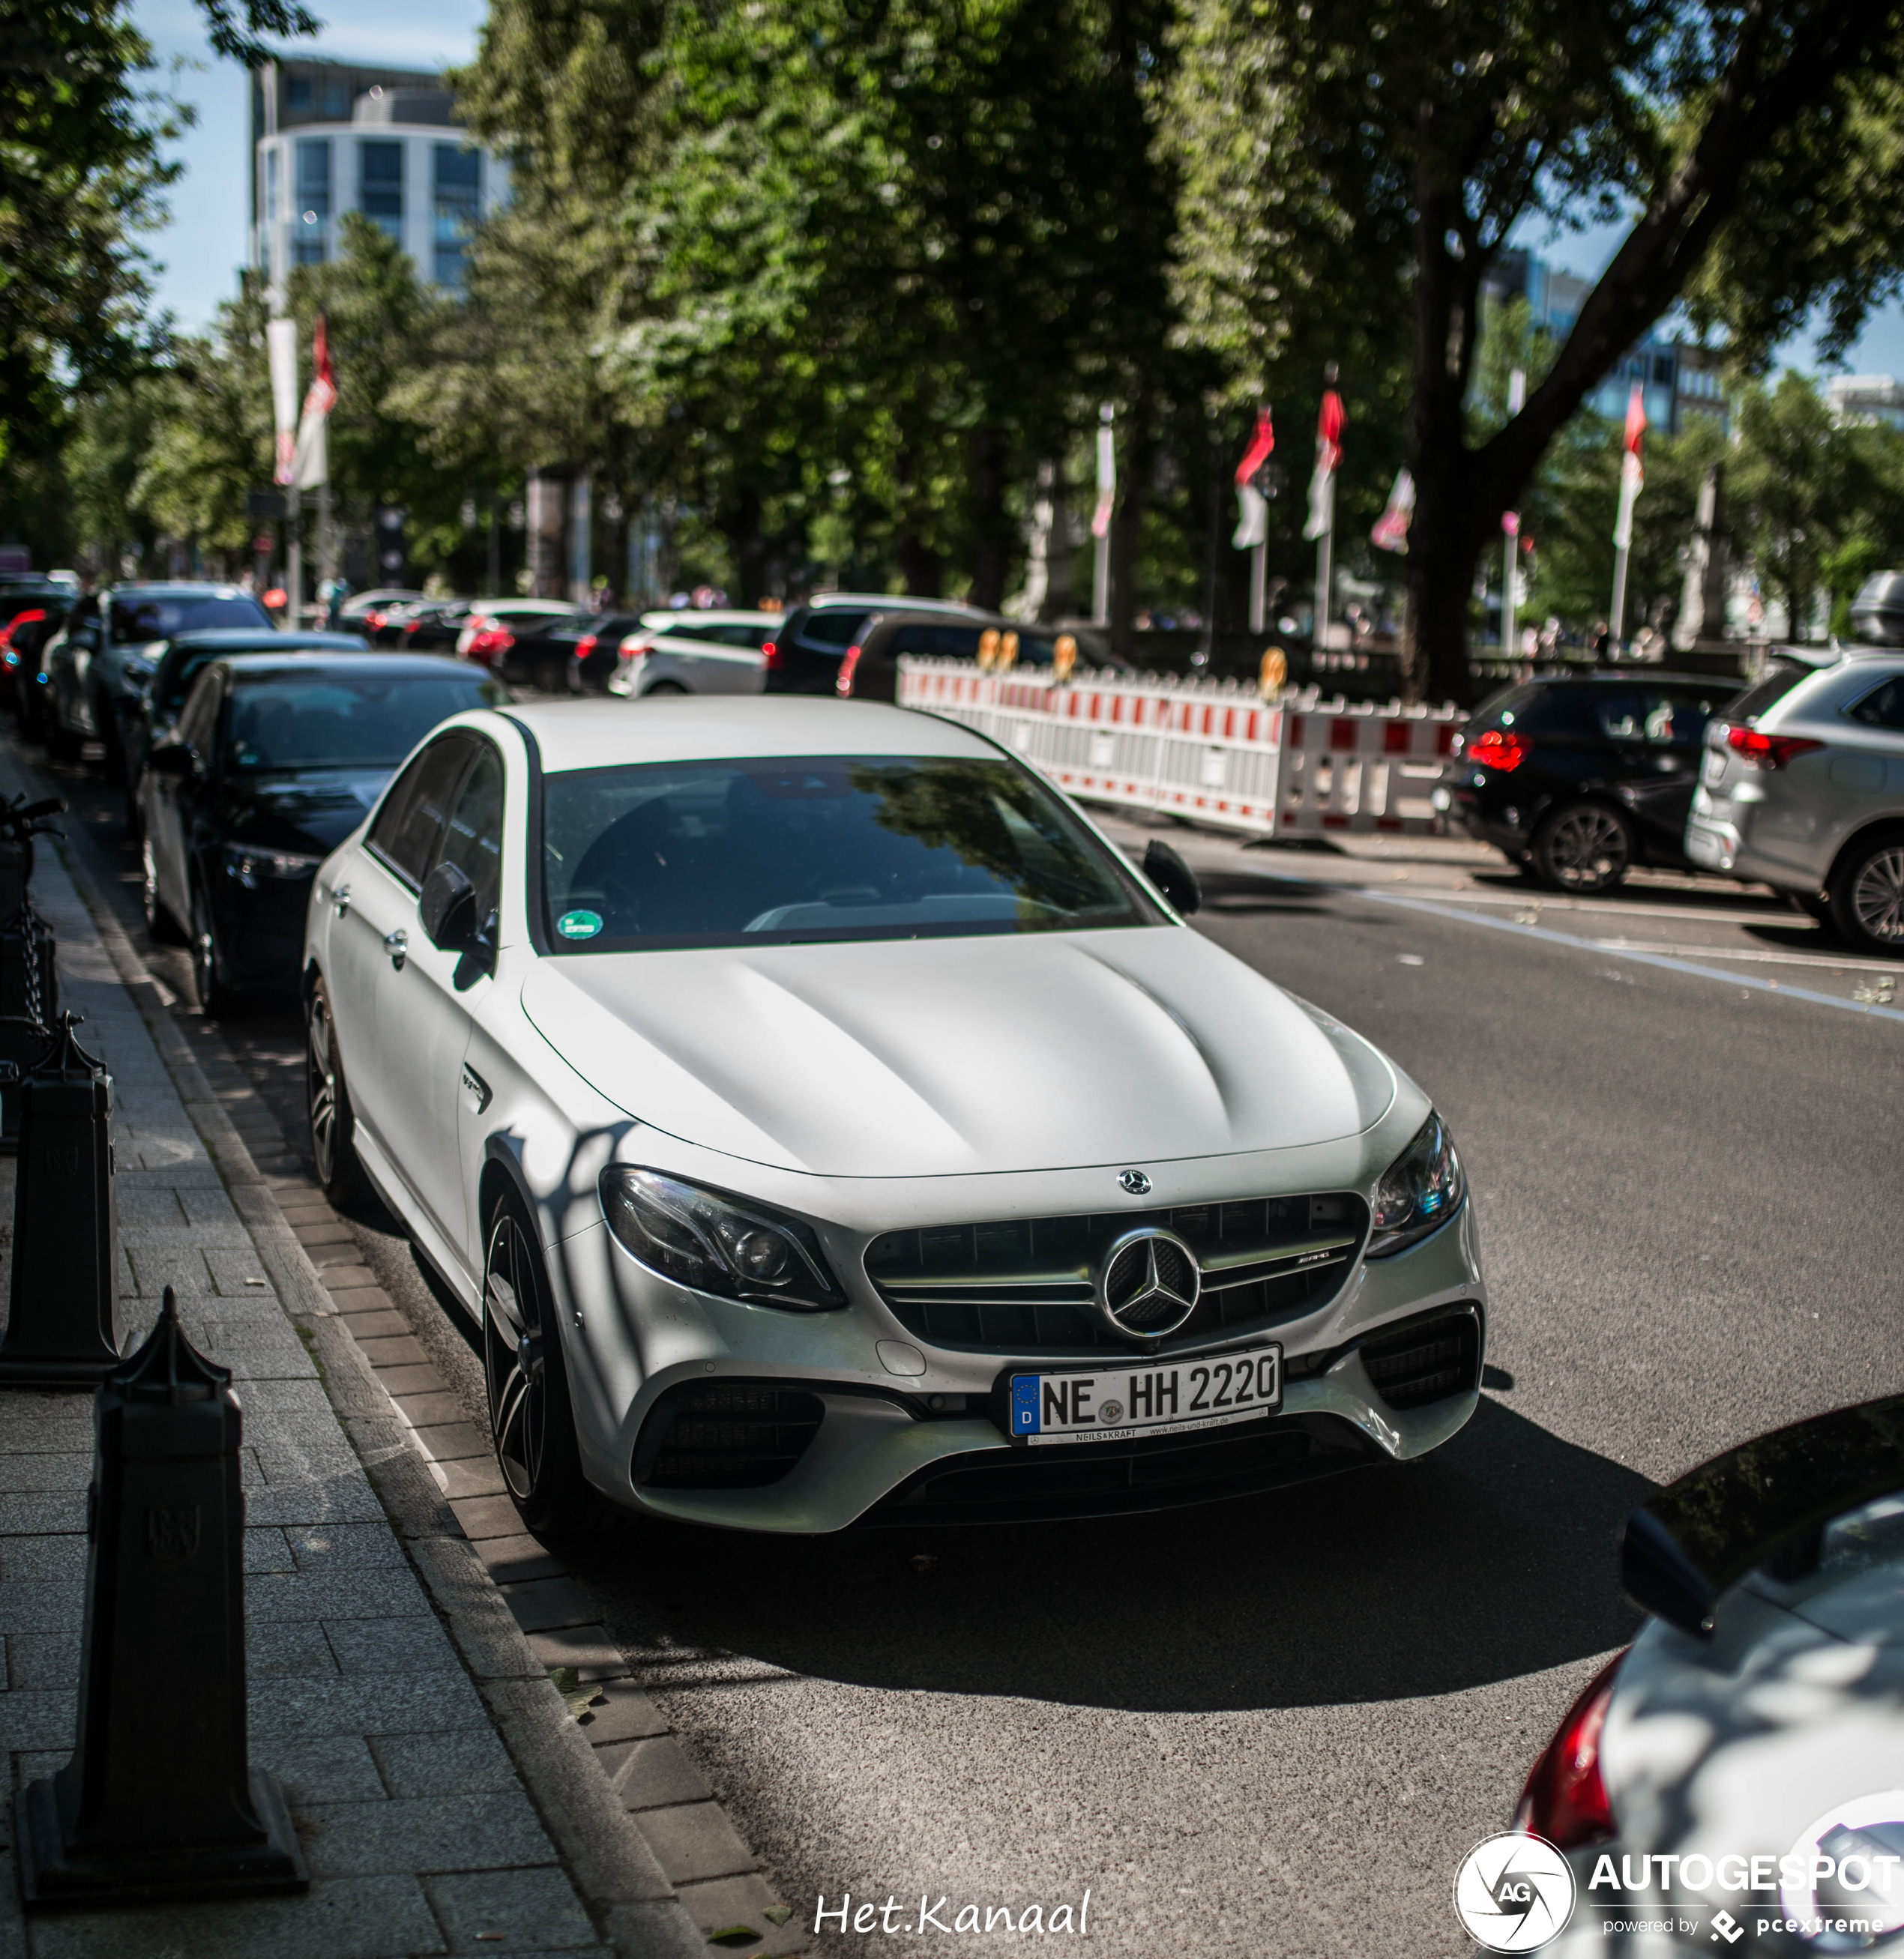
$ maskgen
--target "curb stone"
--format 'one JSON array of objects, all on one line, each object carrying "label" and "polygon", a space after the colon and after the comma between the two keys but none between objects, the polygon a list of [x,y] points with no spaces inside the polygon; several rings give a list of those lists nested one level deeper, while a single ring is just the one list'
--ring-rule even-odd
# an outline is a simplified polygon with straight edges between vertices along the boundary
[{"label": "curb stone", "polygon": [[[210,1022],[200,1056],[173,1018],[171,992],[147,969],[101,885],[108,870],[92,861],[97,846],[78,823],[59,855],[293,1322],[307,1338],[329,1398],[582,1897],[621,1959],[703,1959],[712,1950],[779,1956],[809,1950],[806,1931],[793,1918],[609,1636],[561,1561],[527,1533],[504,1491],[488,1439],[474,1429],[358,1256],[352,1234],[297,1161]],[[744,1926],[759,1935],[710,1945],[712,1935]],[[222,1092],[208,1075],[207,1058],[232,1086]],[[263,1145],[271,1170],[257,1163],[253,1145]],[[15,769],[33,773],[15,750]]]}]

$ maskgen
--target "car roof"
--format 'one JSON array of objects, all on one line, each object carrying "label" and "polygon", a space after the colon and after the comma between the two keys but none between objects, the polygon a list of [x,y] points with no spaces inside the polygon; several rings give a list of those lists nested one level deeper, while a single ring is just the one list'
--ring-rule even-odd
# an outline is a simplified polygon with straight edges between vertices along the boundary
[{"label": "car roof", "polygon": [[751,625],[770,625],[787,616],[784,613],[727,608],[652,608],[637,614],[643,625],[666,630],[665,622],[682,621],[708,624],[742,624]]},{"label": "car roof", "polygon": [[882,703],[783,695],[758,697],[687,695],[609,705],[596,700],[519,703],[507,709],[475,711],[475,722],[499,718],[513,722],[534,738],[545,770],[558,773],[631,764],[733,758],[834,755],[908,755],[997,758],[999,751],[976,733],[947,719]]},{"label": "car roof", "polygon": [[805,602],[813,608],[822,608],[835,605],[866,605],[879,609],[901,605],[910,610],[978,617],[986,616],[979,609],[964,602],[888,594],[859,593],[849,592],[828,592],[814,594]]},{"label": "car roof", "polygon": [[466,675],[480,681],[488,678],[485,670],[471,663],[427,654],[379,653],[361,648],[358,651],[329,652],[319,649],[233,654],[223,662],[235,675],[248,680],[306,674],[313,668],[344,676],[380,678],[442,677]]},{"label": "car roof", "polygon": [[114,596],[145,595],[169,595],[256,598],[256,594],[245,592],[241,587],[227,582],[202,580],[155,580],[122,582],[102,588],[102,592]]},{"label": "car roof", "polygon": [[1689,674],[1636,664],[1627,668],[1576,675],[1538,676],[1521,684],[1544,687],[1565,686],[1603,687],[1666,684],[1701,688],[1742,691],[1747,683],[1736,676]]},{"label": "car roof", "polygon": [[[195,650],[241,652],[253,651],[276,652],[334,649],[344,652],[362,651],[364,642],[354,634],[318,632],[280,632],[274,627],[199,629],[172,636],[170,644]],[[272,642],[267,649],[256,645],[262,638]]]}]

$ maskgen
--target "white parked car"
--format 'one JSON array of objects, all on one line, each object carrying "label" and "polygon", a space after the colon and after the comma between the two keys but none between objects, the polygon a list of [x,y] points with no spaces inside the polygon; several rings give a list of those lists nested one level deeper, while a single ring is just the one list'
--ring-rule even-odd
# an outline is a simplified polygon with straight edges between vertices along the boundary
[{"label": "white parked car", "polygon": [[642,614],[639,630],[621,638],[616,667],[606,683],[608,692],[626,697],[675,694],[758,694],[763,691],[766,662],[763,648],[781,624],[782,614],[765,611],[666,610]]},{"label": "white parked car", "polygon": [[1756,1439],[1702,1465],[1650,1499],[1629,1522],[1623,1560],[1626,1591],[1655,1616],[1579,1697],[1531,1775],[1515,1822],[1562,1850],[1575,1878],[1572,1921],[1547,1951],[1556,1958],[1686,1959],[1690,1953],[1818,1954],[1904,1951],[1904,1395],[1832,1412]]},{"label": "white parked car", "polygon": [[1196,882],[1173,851],[1153,844],[1140,874],[1045,781],[975,732],[898,708],[848,700],[685,699],[623,716],[579,701],[461,714],[434,732],[316,880],[305,947],[312,1145],[327,1188],[364,1173],[482,1327],[495,1446],[511,1494],[532,1529],[580,1529],[609,1504],[728,1526],[812,1533],[854,1523],[1093,1515],[1198,1501],[1429,1451],[1456,1434],[1476,1405],[1486,1307],[1476,1230],[1454,1145],[1426,1095],[1379,1051],[1184,926]]}]

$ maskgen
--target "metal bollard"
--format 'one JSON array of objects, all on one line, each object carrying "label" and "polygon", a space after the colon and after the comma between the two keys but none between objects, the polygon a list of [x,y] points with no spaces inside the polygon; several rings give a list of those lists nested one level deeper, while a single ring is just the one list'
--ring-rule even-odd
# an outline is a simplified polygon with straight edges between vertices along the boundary
[{"label": "metal bollard", "polygon": [[29,1785],[16,1799],[22,1891],[29,1910],[306,1890],[308,1876],[279,1785],[249,1765],[240,1473],[241,1411],[227,1370],[206,1361],[184,1338],[170,1287],[157,1325],[141,1349],[99,1386],[95,1401],[95,1449],[77,1749],[64,1769]]},{"label": "metal bollard", "polygon": [[68,1012],[18,1087],[24,1115],[17,1186],[9,1320],[0,1349],[0,1386],[91,1387],[119,1364],[122,1341],[118,1317],[116,1210],[110,1124],[113,1083],[101,1064],[79,1046],[73,1033],[80,1017]]},{"label": "metal bollard", "polygon": [[[35,856],[34,837],[43,834],[62,835],[44,819],[64,811],[65,803],[56,797],[28,805],[17,798],[0,808],[0,1061],[24,1067],[43,1051],[58,1012],[55,934],[33,904],[30,888]],[[0,1081],[0,1153],[11,1153],[19,1144],[21,1098],[16,1081]]]}]

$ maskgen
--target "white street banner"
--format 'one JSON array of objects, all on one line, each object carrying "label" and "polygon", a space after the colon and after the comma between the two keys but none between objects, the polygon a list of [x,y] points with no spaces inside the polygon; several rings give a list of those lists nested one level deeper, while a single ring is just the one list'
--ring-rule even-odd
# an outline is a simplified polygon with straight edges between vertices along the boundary
[{"label": "white street banner", "polygon": [[1254,480],[1275,448],[1271,414],[1267,408],[1260,410],[1251,440],[1235,469],[1234,478],[1238,498],[1238,521],[1232,540],[1234,548],[1251,550],[1267,540],[1268,502]]},{"label": "white street banner", "polygon": [[1102,538],[1108,535],[1115,501],[1116,483],[1114,430],[1109,421],[1102,421],[1098,430],[1097,447],[1097,500],[1089,527],[1094,538]]},{"label": "white street banner", "polygon": [[282,486],[294,481],[297,414],[296,322],[290,319],[274,319],[268,321],[266,331],[276,438],[274,481]]},{"label": "white street banner", "polygon": [[1371,541],[1377,548],[1403,555],[1408,552],[1407,535],[1416,501],[1416,491],[1410,471],[1405,466],[1399,469],[1385,507],[1371,532]]},{"label": "white street banner", "polygon": [[1341,437],[1346,418],[1340,396],[1332,387],[1324,392],[1318,418],[1316,463],[1309,490],[1309,516],[1304,530],[1305,538],[1313,541],[1333,529],[1334,478],[1342,456]]},{"label": "white street banner", "polygon": [[328,481],[327,418],[339,395],[329,353],[326,317],[321,312],[316,317],[314,330],[312,382],[305,398],[295,446],[292,480],[298,489],[313,487]]}]

